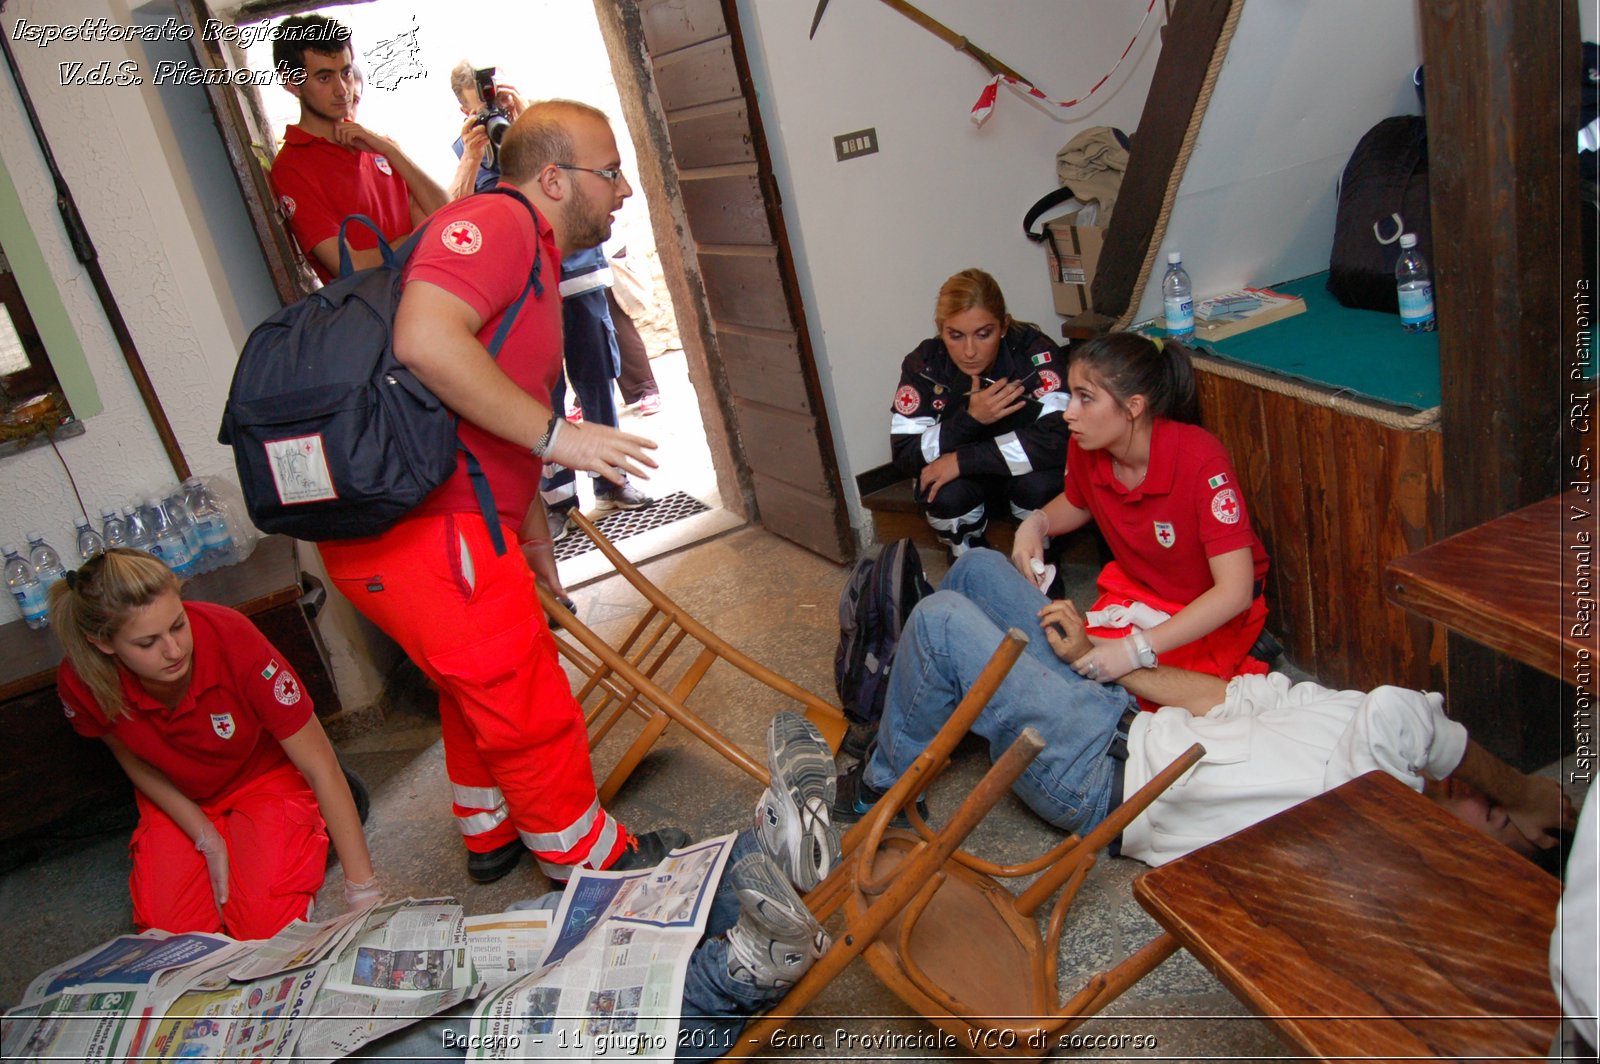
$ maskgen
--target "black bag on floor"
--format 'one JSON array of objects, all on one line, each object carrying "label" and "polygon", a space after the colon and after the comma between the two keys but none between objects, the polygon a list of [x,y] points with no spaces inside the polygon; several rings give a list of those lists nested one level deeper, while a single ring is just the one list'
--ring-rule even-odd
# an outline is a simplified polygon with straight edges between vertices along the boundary
[{"label": "black bag on floor", "polygon": [[1417,234],[1419,252],[1433,264],[1429,200],[1426,128],[1422,116],[1394,116],[1379,122],[1360,139],[1341,177],[1327,289],[1344,307],[1399,313],[1394,267],[1400,252],[1398,240],[1403,231]]},{"label": "black bag on floor", "polygon": [[836,684],[842,707],[851,721],[876,724],[882,713],[893,659],[904,623],[915,605],[934,590],[926,579],[913,541],[902,538],[888,545],[876,556],[856,561],[839,599],[840,634],[835,661]]}]

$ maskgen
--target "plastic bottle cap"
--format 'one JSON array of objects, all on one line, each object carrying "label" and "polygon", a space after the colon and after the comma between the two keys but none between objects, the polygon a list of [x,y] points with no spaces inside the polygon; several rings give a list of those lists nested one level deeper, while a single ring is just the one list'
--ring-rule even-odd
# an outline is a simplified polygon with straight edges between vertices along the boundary
[{"label": "plastic bottle cap", "polygon": [[1181,263],[1181,254],[1176,251],[1167,253],[1167,261],[1169,265],[1177,264]]},{"label": "plastic bottle cap", "polygon": [[1408,249],[1417,246],[1417,236],[1413,233],[1403,233],[1399,239],[1399,244],[1402,249]]},{"label": "plastic bottle cap", "polygon": [[24,534],[26,538],[29,542],[42,541],[44,533],[35,531],[29,531]]},{"label": "plastic bottle cap", "polygon": [[13,544],[7,543],[0,547],[0,552],[2,552],[6,555],[14,555],[19,553],[18,548]]}]

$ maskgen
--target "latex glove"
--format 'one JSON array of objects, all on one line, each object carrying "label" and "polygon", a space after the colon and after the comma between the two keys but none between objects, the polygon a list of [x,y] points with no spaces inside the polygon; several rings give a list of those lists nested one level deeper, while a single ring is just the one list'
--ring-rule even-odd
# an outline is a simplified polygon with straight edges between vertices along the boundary
[{"label": "latex glove", "polygon": [[1037,560],[1042,564],[1048,529],[1048,517],[1040,510],[1034,510],[1025,517],[1016,529],[1011,557],[1014,567],[1033,585],[1039,577],[1032,565]]},{"label": "latex glove", "polygon": [[649,479],[643,468],[657,468],[657,463],[646,453],[657,446],[654,441],[590,422],[575,423],[558,421],[556,434],[546,448],[543,456],[545,460],[574,469],[597,473],[620,487],[625,483],[624,474]]},{"label": "latex glove", "polygon": [[212,824],[208,820],[199,838],[195,840],[195,848],[205,859],[215,902],[220,910],[228,899],[229,859],[225,842]]},{"label": "latex glove", "polygon": [[1085,619],[1089,627],[1114,629],[1133,626],[1145,631],[1171,619],[1171,615],[1141,602],[1134,602],[1127,605],[1110,605],[1102,609],[1089,611]]},{"label": "latex glove", "polygon": [[1073,669],[1085,678],[1102,683],[1114,682],[1138,667],[1138,655],[1129,638],[1103,642],[1096,642],[1093,650],[1072,663]]},{"label": "latex glove", "polygon": [[342,888],[347,909],[358,909],[368,904],[382,899],[384,893],[375,874],[366,882],[353,882],[347,879]]}]

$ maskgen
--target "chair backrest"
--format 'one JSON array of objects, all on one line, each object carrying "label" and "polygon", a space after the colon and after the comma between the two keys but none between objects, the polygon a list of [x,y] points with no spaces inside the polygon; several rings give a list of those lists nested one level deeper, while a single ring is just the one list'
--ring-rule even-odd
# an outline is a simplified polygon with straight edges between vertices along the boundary
[{"label": "chair backrest", "polygon": [[598,789],[601,802],[609,802],[670,723],[676,722],[737,767],[765,786],[769,781],[766,767],[687,705],[690,696],[715,663],[723,662],[781,696],[800,704],[799,711],[815,724],[835,751],[848,727],[843,713],[829,701],[755,661],[708,629],[641,573],[587,518],[574,510],[571,519],[644,600],[642,611],[624,638],[614,642],[601,637],[543,588],[539,589],[542,605],[558,626],[552,632],[561,656],[583,675],[573,694],[584,707],[592,750],[600,745],[624,720],[635,720],[639,723],[621,757]]},{"label": "chair backrest", "polygon": [[[998,759],[943,826],[936,830],[917,815],[916,800],[940,773],[1025,646],[1028,637],[1013,629],[935,739],[890,791],[844,839],[845,861],[805,899],[820,919],[844,910],[845,928],[832,947],[776,1007],[745,1031],[733,1056],[751,1056],[782,1023],[800,1011],[854,958],[863,954],[880,981],[931,1022],[956,1036],[960,1046],[985,1056],[1040,1055],[1170,955],[1177,946],[1167,936],[1155,940],[1114,967],[1097,975],[1064,1003],[1057,993],[1057,964],[1068,911],[1100,850],[1205,753],[1196,743],[1083,837],[1070,836],[1036,860],[1013,866],[995,865],[959,848],[1044,748],[1039,734],[1028,728]],[[1014,896],[998,880],[1021,876],[1038,876],[1031,887]],[[1053,895],[1058,899],[1042,932],[1035,912]],[[913,824],[911,832],[888,827],[899,813]]]}]

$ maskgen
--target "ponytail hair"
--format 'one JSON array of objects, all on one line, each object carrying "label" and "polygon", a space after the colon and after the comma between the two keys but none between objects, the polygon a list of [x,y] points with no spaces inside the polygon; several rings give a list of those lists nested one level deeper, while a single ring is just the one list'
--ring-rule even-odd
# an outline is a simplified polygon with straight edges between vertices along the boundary
[{"label": "ponytail hair", "polygon": [[1135,395],[1144,395],[1151,415],[1199,425],[1199,405],[1193,365],[1187,348],[1171,339],[1152,339],[1133,332],[1114,332],[1097,337],[1072,349],[1069,355],[1069,364],[1080,364],[1123,406]]},{"label": "ponytail hair", "polygon": [[1000,322],[1002,331],[1008,331],[1013,323],[1007,312],[1004,295],[994,277],[982,269],[968,268],[953,275],[944,282],[939,291],[935,307],[934,322],[938,330],[942,331],[944,322],[952,317],[977,307],[987,310]]},{"label": "ponytail hair", "polygon": [[116,659],[97,648],[91,640],[109,644],[132,612],[167,591],[177,592],[181,586],[178,577],[160,560],[145,551],[121,547],[107,549],[51,586],[48,601],[50,623],[65,655],[107,719],[115,722],[126,710]]}]

